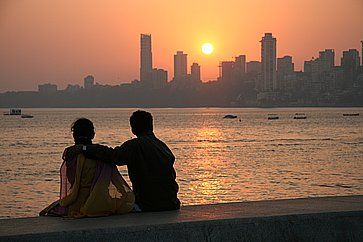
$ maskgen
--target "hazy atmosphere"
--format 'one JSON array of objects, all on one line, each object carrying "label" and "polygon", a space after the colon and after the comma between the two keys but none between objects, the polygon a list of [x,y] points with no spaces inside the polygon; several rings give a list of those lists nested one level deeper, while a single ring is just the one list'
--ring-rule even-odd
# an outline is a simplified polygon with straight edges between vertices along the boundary
[{"label": "hazy atmosphere", "polygon": [[[359,49],[363,34],[363,1],[359,0],[317,0],[292,1],[286,0],[266,1],[258,0],[254,1],[236,0],[226,2],[220,1],[193,1],[189,0],[178,2],[162,0],[154,1],[94,1],[0,0],[0,92],[11,90],[36,90],[39,83],[51,82],[63,89],[69,83],[82,84],[84,75],[91,74],[95,76],[96,81],[113,85],[132,81],[139,78],[139,43],[140,33],[148,33],[152,35],[152,47],[154,65],[169,71],[169,81],[173,75],[173,55],[179,49],[188,54],[189,63],[197,62],[202,66],[201,78],[204,82],[218,77],[218,61],[227,61],[242,53],[246,55],[248,61],[261,59],[260,46],[259,42],[264,32],[272,32],[278,40],[277,56],[290,55],[294,57],[295,70],[302,70],[303,61],[317,56],[318,51],[328,48],[335,49],[335,62],[340,65],[341,51],[352,48]],[[202,55],[201,46],[204,42],[211,42],[216,50],[210,55]]]},{"label": "hazy atmosphere", "polygon": [[363,0],[131,0],[0,0],[0,176],[0,241],[277,241],[363,241]]}]

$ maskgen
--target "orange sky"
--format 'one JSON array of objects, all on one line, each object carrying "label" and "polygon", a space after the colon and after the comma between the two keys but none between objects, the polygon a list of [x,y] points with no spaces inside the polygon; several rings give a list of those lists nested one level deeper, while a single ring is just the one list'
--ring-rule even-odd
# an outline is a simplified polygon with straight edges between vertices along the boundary
[{"label": "orange sky", "polygon": [[[161,0],[135,0],[131,1],[111,0],[0,0],[0,92],[8,90],[36,90],[39,83],[52,82],[63,88],[69,83],[81,84],[84,76],[92,73],[99,83],[117,84],[139,78],[139,43],[140,33],[148,33],[152,35],[154,67],[168,69],[170,80],[173,75],[173,54],[178,50],[182,50],[188,54],[188,66],[197,61],[202,67],[202,79],[206,81],[218,77],[218,62],[222,60],[231,60],[236,55],[247,54],[247,61],[260,59],[260,40],[264,32],[272,32],[277,39],[277,56],[292,55],[297,70],[301,70],[303,61],[318,55],[318,51],[327,48],[336,49],[336,63],[339,64],[342,50],[353,48],[360,49],[360,42],[363,38],[363,0],[233,0],[223,1],[185,0],[181,1]],[[210,56],[203,55],[200,50],[202,42],[212,42],[216,51]]]}]

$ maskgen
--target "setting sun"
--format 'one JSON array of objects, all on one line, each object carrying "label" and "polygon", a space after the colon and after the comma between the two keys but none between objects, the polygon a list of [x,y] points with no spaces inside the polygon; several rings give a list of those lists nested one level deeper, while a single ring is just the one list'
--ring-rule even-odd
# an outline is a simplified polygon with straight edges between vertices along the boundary
[{"label": "setting sun", "polygon": [[208,55],[212,53],[214,49],[213,45],[209,43],[204,43],[202,46],[202,51],[203,53]]}]

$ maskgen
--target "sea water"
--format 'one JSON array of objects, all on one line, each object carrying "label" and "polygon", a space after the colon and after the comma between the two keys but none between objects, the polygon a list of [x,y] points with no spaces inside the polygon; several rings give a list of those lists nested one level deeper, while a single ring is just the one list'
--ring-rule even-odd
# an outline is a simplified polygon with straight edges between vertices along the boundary
[{"label": "sea water", "polygon": [[[146,109],[154,115],[155,134],[168,145],[176,156],[175,167],[180,188],[179,197],[183,205],[220,203],[229,202],[307,197],[363,194],[363,108],[278,108],[268,109],[246,108],[181,108],[179,109]],[[33,119],[23,119],[19,116],[0,115],[0,218],[36,216],[40,210],[58,197],[59,191],[59,169],[64,148],[73,144],[70,128],[73,121],[80,117],[85,117],[93,120],[96,130],[96,136],[93,142],[114,147],[133,137],[129,127],[129,117],[135,109],[23,109],[23,113],[34,115]],[[295,113],[304,113],[307,119],[293,119]],[[127,167],[118,167],[128,182]],[[222,119],[227,114],[237,115],[237,119]],[[268,114],[278,115],[278,120],[268,120]],[[343,113],[359,113],[359,116],[343,116]],[[9,111],[1,108],[1,112]]]}]

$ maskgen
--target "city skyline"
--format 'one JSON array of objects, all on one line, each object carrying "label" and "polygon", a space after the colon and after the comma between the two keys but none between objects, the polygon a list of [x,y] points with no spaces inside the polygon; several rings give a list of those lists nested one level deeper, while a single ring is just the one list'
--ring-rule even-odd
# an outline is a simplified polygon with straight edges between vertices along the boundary
[{"label": "city skyline", "polygon": [[[116,86],[122,84],[130,84],[134,85],[138,82],[145,88],[156,89],[165,87],[166,84],[176,84],[180,87],[184,88],[194,84],[218,81],[222,81],[222,83],[228,83],[234,80],[245,80],[247,73],[261,73],[257,80],[249,80],[255,82],[255,88],[263,95],[259,98],[266,98],[265,93],[271,98],[270,94],[274,92],[278,92],[286,88],[286,81],[293,81],[285,79],[288,76],[294,75],[294,73],[305,73],[303,74],[316,73],[311,75],[312,82],[320,83],[322,81],[321,72],[329,71],[336,67],[344,68],[344,66],[350,67],[350,59],[354,58],[358,70],[363,64],[363,41],[360,41],[361,45],[361,55],[359,50],[350,48],[342,52],[338,65],[335,61],[336,57],[334,49],[329,49],[321,50],[309,60],[304,60],[304,65],[302,70],[296,70],[293,56],[286,55],[279,58],[276,53],[278,47],[277,40],[272,33],[265,33],[260,41],[260,60],[248,60],[246,56],[242,54],[235,56],[233,60],[224,61],[220,60],[218,65],[219,70],[218,76],[210,80],[202,82],[201,77],[201,67],[198,62],[193,62],[191,66],[188,63],[188,54],[180,50],[176,51],[173,62],[173,69],[169,70],[159,69],[153,66],[152,43],[152,34],[140,33],[140,41],[139,75],[128,82],[112,84],[103,82],[95,82],[95,78],[92,73],[88,73],[81,83],[68,83],[66,88],[62,89],[55,83],[49,82],[37,83],[38,91],[48,89],[52,92],[59,90],[69,90],[82,88],[89,89],[96,85]],[[293,76],[295,82],[297,77]]]},{"label": "city skyline", "polygon": [[[296,70],[293,56],[286,55],[281,57],[276,56],[277,46],[277,40],[272,33],[265,33],[260,41],[260,60],[248,60],[246,55],[241,54],[233,58],[236,60],[219,61],[219,71],[218,76],[210,80],[202,82],[201,77],[201,67],[197,62],[193,62],[192,65],[188,65],[188,54],[178,49],[174,55],[173,69],[169,72],[173,74],[168,77],[168,70],[160,69],[153,66],[152,43],[152,35],[140,33],[140,46],[139,73],[138,77],[128,82],[112,84],[103,82],[99,83],[95,83],[95,79],[93,75],[89,73],[80,83],[68,83],[64,90],[82,87],[88,89],[95,85],[107,85],[116,86],[122,84],[135,84],[136,80],[144,85],[144,87],[153,89],[158,88],[163,88],[165,84],[174,82],[188,86],[189,84],[185,83],[186,80],[203,83],[216,81],[229,82],[234,79],[244,79],[246,73],[257,72],[261,73],[260,79],[256,83],[256,88],[264,93],[278,92],[285,88],[286,84],[282,83],[281,80],[285,76],[300,72],[305,74],[311,72],[311,65],[315,64],[317,73],[321,71],[328,71],[332,68],[337,67],[345,67],[344,59],[354,58],[357,62],[357,67],[363,66],[363,41],[360,41],[361,45],[361,52],[356,49],[351,49],[343,50],[338,66],[335,61],[336,58],[334,49],[327,49],[318,51],[318,56],[314,56],[309,60],[304,60],[304,62],[302,70]],[[37,83],[38,89],[54,91],[61,90],[56,83],[47,82]],[[313,78],[316,82],[321,82],[320,78]],[[249,64],[251,69],[249,71]]]},{"label": "city skyline", "polygon": [[[140,33],[150,33],[153,37],[153,65],[168,71],[170,81],[173,76],[173,56],[179,49],[188,55],[188,63],[198,63],[201,67],[201,78],[204,82],[218,78],[218,66],[220,61],[232,61],[241,54],[246,55],[248,61],[260,60],[260,40],[264,33],[272,33],[278,40],[276,57],[292,56],[296,70],[303,70],[304,61],[316,58],[319,51],[326,49],[335,49],[335,64],[339,66],[343,51],[351,49],[360,50],[360,42],[363,36],[359,23],[363,22],[363,5],[362,1],[350,0],[343,3],[336,1],[304,1],[292,3],[280,0],[273,3],[260,2],[245,4],[243,8],[230,7],[213,1],[202,1],[198,3],[186,2],[184,11],[176,11],[180,5],[157,0],[152,6],[148,3],[142,4],[137,2],[127,5],[116,2],[101,5],[94,3],[87,4],[82,1],[76,1],[74,6],[67,2],[56,2],[51,4],[44,1],[33,1],[21,2],[2,1],[0,5],[2,17],[0,36],[0,49],[2,56],[0,63],[0,92],[15,90],[36,90],[37,84],[51,82],[64,89],[68,83],[82,84],[82,78],[88,74],[92,74],[103,83],[114,85],[130,82],[135,79],[139,79],[140,66],[138,37]],[[201,45],[206,42],[211,42],[215,48],[215,52],[208,56],[201,52]],[[322,7],[329,4],[329,13],[320,14]],[[169,7],[158,16],[154,14],[157,9],[161,10],[164,5]],[[204,18],[195,22],[199,13]],[[240,2],[236,1],[231,5],[239,6]],[[226,17],[227,12],[236,17]],[[121,9],[130,9],[129,14]],[[187,18],[180,18],[182,12]],[[150,8],[156,10],[147,13]],[[81,13],[82,19],[76,18]]]},{"label": "city skyline", "polygon": [[[218,106],[225,107],[232,106],[237,107],[312,106],[361,106],[363,102],[363,60],[361,67],[359,51],[355,49],[349,49],[344,51],[339,65],[335,65],[335,49],[326,49],[318,52],[318,57],[304,61],[304,71],[294,71],[295,64],[292,56],[277,57],[276,52],[278,45],[273,33],[265,33],[260,42],[261,61],[247,61],[247,56],[242,54],[235,57],[234,61],[220,61],[218,79],[202,83],[201,78],[201,66],[195,62],[190,66],[190,72],[188,72],[188,54],[179,50],[174,55],[174,64],[173,75],[168,82],[168,71],[153,65],[152,50],[152,36],[148,34],[140,34],[140,67],[139,80],[135,78],[132,82],[115,85],[99,81],[92,75],[87,75],[84,79],[83,86],[73,83],[68,84],[64,90],[53,83],[39,83],[37,92],[31,91],[10,92],[0,93],[0,107],[7,107],[17,106],[34,107],[124,107],[143,106],[152,107],[189,107]],[[97,95],[97,101],[90,97]],[[363,41],[361,47],[363,53]]]}]

